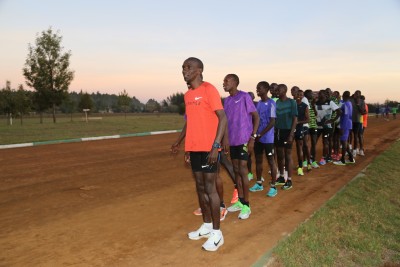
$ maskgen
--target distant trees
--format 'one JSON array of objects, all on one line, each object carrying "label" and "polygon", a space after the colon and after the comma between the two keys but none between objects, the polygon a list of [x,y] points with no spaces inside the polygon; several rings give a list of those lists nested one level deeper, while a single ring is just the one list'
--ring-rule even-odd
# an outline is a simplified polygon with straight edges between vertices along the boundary
[{"label": "distant trees", "polygon": [[[53,122],[56,123],[56,107],[60,105],[67,96],[68,88],[74,76],[74,72],[69,69],[71,53],[70,51],[64,53],[61,45],[62,37],[57,33],[53,33],[53,31],[50,27],[47,31],[44,31],[39,35],[37,37],[34,45],[29,44],[29,52],[23,70],[23,74],[26,80],[27,85],[35,90],[34,102],[37,110],[41,113],[51,107],[53,111]],[[41,124],[42,122],[42,115],[41,117]]]},{"label": "distant trees", "polygon": [[152,112],[150,113],[156,112],[160,112],[161,108],[160,104],[155,100],[153,99],[149,99],[145,105],[145,111],[148,112]]},{"label": "distant trees", "polygon": [[6,81],[6,85],[0,92],[0,108],[7,116],[7,124],[11,125],[12,123],[12,114],[16,114],[15,96],[12,89],[11,88],[11,83],[10,81]]},{"label": "distant trees", "polygon": [[123,110],[125,115],[125,120],[126,118],[126,114],[130,106],[131,100],[131,99],[125,89],[124,88],[123,92],[120,92],[118,96],[118,106]]},{"label": "distant trees", "polygon": [[177,93],[173,94],[167,98],[167,103],[169,103],[170,111],[171,112],[177,112],[182,115],[185,113],[184,94],[182,93]]},{"label": "distant trees", "polygon": [[93,108],[93,101],[91,97],[87,92],[84,93],[83,94],[81,90],[80,94],[80,98],[78,106],[80,112],[84,111],[82,110],[84,109],[88,109],[92,110]]},{"label": "distant trees", "polygon": [[31,110],[32,102],[32,92],[24,90],[23,85],[21,84],[18,89],[15,93],[14,102],[15,100],[15,110],[20,116],[20,120],[21,126],[23,123],[23,116]]}]

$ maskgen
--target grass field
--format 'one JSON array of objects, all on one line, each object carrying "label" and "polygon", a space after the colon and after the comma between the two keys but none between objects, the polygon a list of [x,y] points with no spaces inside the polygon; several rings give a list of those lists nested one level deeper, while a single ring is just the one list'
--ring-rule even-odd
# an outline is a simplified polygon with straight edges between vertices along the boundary
[{"label": "grass field", "polygon": [[400,142],[396,142],[390,149],[379,156],[370,164],[368,168],[333,198],[309,220],[300,226],[291,236],[279,243],[272,253],[272,261],[279,266],[400,266],[400,196],[399,192],[400,184],[399,176],[400,168],[398,161],[400,157]]},{"label": "grass field", "polygon": [[122,134],[139,133],[153,131],[173,130],[182,129],[184,122],[184,117],[177,114],[129,114],[125,117],[123,114],[113,115],[95,114],[90,116],[87,124],[82,114],[75,114],[72,120],[69,115],[58,115],[57,119],[57,123],[53,124],[51,116],[44,117],[43,124],[40,124],[39,117],[24,118],[22,126],[19,120],[14,120],[13,125],[8,125],[5,117],[0,122],[0,145],[53,140],[61,140],[85,137],[90,137]]}]

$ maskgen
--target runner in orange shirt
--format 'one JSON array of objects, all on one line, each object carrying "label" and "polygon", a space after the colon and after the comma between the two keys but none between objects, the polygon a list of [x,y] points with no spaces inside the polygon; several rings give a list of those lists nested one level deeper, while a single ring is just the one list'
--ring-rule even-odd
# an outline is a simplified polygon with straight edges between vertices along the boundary
[{"label": "runner in orange shirt", "polygon": [[225,242],[220,227],[220,200],[216,188],[216,178],[219,156],[219,151],[222,147],[221,143],[225,132],[227,122],[225,113],[223,109],[220,96],[216,88],[208,82],[204,82],[202,74],[204,67],[202,61],[196,58],[192,57],[185,60],[182,66],[182,73],[185,81],[188,85],[189,89],[184,95],[187,120],[177,141],[172,145],[171,149],[172,153],[177,153],[181,142],[185,137],[185,162],[190,163],[194,175],[199,203],[202,210],[203,223],[198,230],[188,233],[189,239],[196,240],[203,238],[209,238],[202,246],[206,251],[215,251]]}]

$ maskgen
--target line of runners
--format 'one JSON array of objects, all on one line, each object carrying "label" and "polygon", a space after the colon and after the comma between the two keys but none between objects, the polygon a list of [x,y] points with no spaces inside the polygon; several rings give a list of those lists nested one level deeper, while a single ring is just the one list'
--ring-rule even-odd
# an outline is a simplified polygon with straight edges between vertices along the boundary
[{"label": "line of runners", "polygon": [[[296,165],[297,175],[304,175],[304,169],[308,171],[330,162],[342,166],[355,163],[356,155],[365,155],[363,147],[363,132],[367,124],[367,106],[359,90],[352,95],[346,90],[341,97],[338,91],[332,92],[329,88],[315,92],[308,90],[303,91],[295,86],[291,89],[292,99],[287,96],[287,85],[262,81],[257,84],[256,91],[260,98],[259,102],[253,102],[254,96],[251,92],[247,93],[238,89],[240,81],[236,74],[227,74],[223,81],[224,91],[229,93],[222,106],[220,95],[214,86],[203,80],[203,64],[198,58],[189,58],[183,63],[182,73],[189,90],[185,94],[186,122],[178,139],[171,147],[171,152],[177,154],[181,142],[185,139],[185,162],[190,164],[194,175],[200,208],[195,210],[193,214],[202,216],[203,223],[198,230],[189,233],[188,237],[193,240],[208,238],[202,247],[208,251],[215,251],[225,242],[220,227],[220,221],[224,220],[227,213],[239,211],[238,219],[248,219],[251,213],[249,192],[263,191],[263,159],[265,154],[270,170],[270,181],[267,197],[275,197],[278,193],[277,185],[282,185],[283,191],[293,188],[292,175],[293,177],[292,144],[296,144],[298,164]],[[230,208],[225,206],[222,180],[218,174],[220,165],[225,167],[235,187]],[[317,161],[316,144],[322,135],[323,148],[321,160]],[[249,188],[249,180],[253,179],[252,166],[252,158],[255,158],[257,180],[253,186]],[[227,160],[229,153],[231,161]]]}]

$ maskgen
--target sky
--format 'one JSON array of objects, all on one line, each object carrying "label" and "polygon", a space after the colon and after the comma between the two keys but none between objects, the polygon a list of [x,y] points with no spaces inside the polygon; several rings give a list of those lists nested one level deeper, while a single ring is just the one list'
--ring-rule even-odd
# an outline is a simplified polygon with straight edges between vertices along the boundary
[{"label": "sky", "polygon": [[63,52],[71,51],[70,68],[76,73],[68,90],[117,94],[124,90],[144,103],[151,98],[161,101],[178,92],[185,92],[187,88],[182,76],[182,62],[189,57],[197,57],[204,62],[204,80],[214,84],[222,96],[227,96],[222,87],[223,78],[229,73],[236,73],[240,79],[239,90],[254,91],[258,81],[284,83],[290,88],[295,85],[303,89],[321,90],[328,87],[339,92],[361,90],[368,103],[383,102],[387,99],[400,101],[400,5],[400,0],[303,0],[284,0],[280,1],[264,0],[245,1],[229,0],[199,1],[165,0],[130,1],[72,0],[0,0],[0,88],[4,87],[8,79],[14,89],[21,83],[27,88],[22,72],[28,53],[28,44],[35,44],[36,36],[50,27],[62,36]]}]

